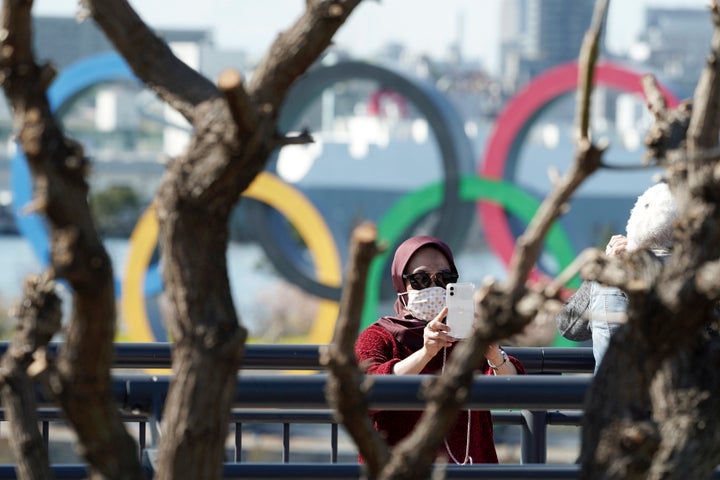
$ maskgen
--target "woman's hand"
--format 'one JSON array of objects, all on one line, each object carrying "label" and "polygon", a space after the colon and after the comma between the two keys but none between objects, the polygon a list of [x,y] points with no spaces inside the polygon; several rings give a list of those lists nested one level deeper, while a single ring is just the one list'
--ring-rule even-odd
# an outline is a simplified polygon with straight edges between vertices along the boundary
[{"label": "woman's hand", "polygon": [[443,321],[447,313],[447,306],[433,319],[427,324],[423,331],[423,346],[406,358],[395,364],[393,371],[396,375],[411,374],[416,374],[420,373],[430,360],[435,357],[440,350],[444,347],[452,345],[455,339],[447,333],[451,330]]},{"label": "woman's hand", "polygon": [[623,235],[613,235],[610,240],[606,248],[605,252],[607,256],[616,256],[627,250],[628,239]]},{"label": "woman's hand", "polygon": [[452,345],[455,340],[449,333],[450,328],[443,322],[449,308],[444,307],[438,315],[428,323],[423,332],[423,347],[432,359],[442,348]]}]

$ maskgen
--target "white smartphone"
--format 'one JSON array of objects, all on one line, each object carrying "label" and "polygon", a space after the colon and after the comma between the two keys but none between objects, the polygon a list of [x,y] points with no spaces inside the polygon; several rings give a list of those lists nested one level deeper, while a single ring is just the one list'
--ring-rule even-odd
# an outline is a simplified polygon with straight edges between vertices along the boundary
[{"label": "white smartphone", "polygon": [[475,285],[471,283],[449,283],[446,287],[446,304],[448,307],[448,312],[446,316],[446,323],[451,329],[448,334],[456,338],[465,338],[470,335],[474,321],[474,299]]}]

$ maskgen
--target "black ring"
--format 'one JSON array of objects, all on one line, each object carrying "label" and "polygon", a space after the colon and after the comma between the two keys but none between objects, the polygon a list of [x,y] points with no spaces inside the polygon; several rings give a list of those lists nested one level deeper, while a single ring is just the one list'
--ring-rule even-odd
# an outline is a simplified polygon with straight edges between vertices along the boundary
[{"label": "black ring", "polygon": [[[376,81],[380,87],[398,92],[424,114],[435,135],[443,161],[445,194],[437,222],[431,230],[434,235],[440,237],[452,247],[458,248],[462,246],[474,217],[474,203],[461,201],[459,197],[459,182],[462,175],[474,174],[474,155],[470,141],[466,135],[461,118],[446,96],[433,87],[420,80],[384,67],[357,61],[343,61],[333,65],[315,67],[297,81],[288,94],[279,114],[278,127],[281,132],[286,132],[292,128],[310,104],[329,86],[342,81],[360,79]],[[283,234],[281,222],[271,219],[280,215],[269,215],[271,208],[257,202],[248,202],[247,207],[248,220],[253,227],[254,234],[275,267],[286,279],[309,293],[325,299],[339,300],[341,289],[323,284],[307,275],[298,250],[292,246],[287,233]],[[340,242],[334,237],[344,265],[347,256],[348,242]],[[267,169],[275,173],[277,160],[277,152],[268,162]]]}]

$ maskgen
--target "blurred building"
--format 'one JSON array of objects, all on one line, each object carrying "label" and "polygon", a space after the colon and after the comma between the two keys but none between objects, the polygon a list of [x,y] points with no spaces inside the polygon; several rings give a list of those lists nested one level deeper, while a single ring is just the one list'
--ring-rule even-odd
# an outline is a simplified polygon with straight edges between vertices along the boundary
[{"label": "blurred building", "polygon": [[505,0],[501,16],[501,73],[504,92],[514,92],[540,73],[559,64],[577,59],[583,37],[591,22],[595,0]]},{"label": "blurred building", "polygon": [[671,85],[680,97],[691,97],[710,48],[713,25],[709,10],[698,8],[648,8],[645,13],[645,26],[640,36],[629,52],[630,59],[661,76],[664,83]]},{"label": "blurred building", "polygon": [[[75,62],[93,55],[115,50],[105,36],[96,26],[93,20],[79,21],[74,18],[55,16],[35,16],[33,20],[34,31],[33,36],[35,52],[39,59],[51,60],[54,65],[60,70]],[[170,44],[190,44],[197,45],[199,49],[212,48],[213,42],[211,31],[200,29],[157,29],[156,33]]]}]

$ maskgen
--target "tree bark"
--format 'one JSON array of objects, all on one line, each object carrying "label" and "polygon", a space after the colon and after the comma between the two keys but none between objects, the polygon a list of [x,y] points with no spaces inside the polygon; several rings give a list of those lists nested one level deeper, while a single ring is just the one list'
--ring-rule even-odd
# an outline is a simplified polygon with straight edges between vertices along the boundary
[{"label": "tree bark", "polygon": [[368,385],[364,381],[364,377],[355,360],[354,347],[360,327],[367,275],[371,261],[380,251],[377,241],[377,230],[373,224],[365,223],[355,228],[351,237],[350,258],[347,268],[346,284],[342,294],[339,316],[336,326],[333,341],[323,353],[322,362],[328,366],[330,373],[326,393],[330,406],[334,409],[336,419],[345,426],[364,458],[367,478],[377,478],[390,459],[390,452],[387,444],[374,428],[368,414],[368,405],[366,394]]},{"label": "tree bark", "polygon": [[116,314],[112,267],[108,256],[97,234],[87,201],[87,161],[80,146],[64,137],[51,112],[45,91],[54,74],[52,67],[36,65],[31,46],[31,1],[7,1],[3,3],[2,24],[5,34],[2,39],[3,88],[12,107],[19,138],[33,177],[34,198],[30,209],[45,215],[49,224],[51,243],[51,277],[65,278],[72,288],[73,304],[65,342],[59,353],[56,381],[51,382],[52,391],[77,433],[81,452],[91,465],[108,478],[142,478],[137,446],[125,429],[112,395],[110,371]]},{"label": "tree bark", "polygon": [[[19,320],[15,334],[7,351],[0,362],[0,371],[1,383],[0,394],[10,428],[10,441],[16,460],[16,468],[19,479],[49,479],[53,477],[44,440],[38,429],[37,403],[34,376],[43,374],[47,367],[47,359],[44,354],[44,349],[53,336],[60,330],[62,313],[60,306],[60,300],[54,292],[54,283],[46,277],[29,277],[26,281],[22,300],[15,314]],[[32,369],[32,375],[27,372]]]},{"label": "tree bark", "polygon": [[240,324],[230,294],[226,260],[229,215],[240,195],[264,167],[273,150],[285,143],[275,127],[280,106],[292,82],[317,60],[359,0],[313,0],[306,2],[306,12],[289,31],[280,35],[253,75],[253,82],[248,88],[240,75],[223,74],[219,89],[175,58],[167,47],[140,19],[125,0],[99,1],[85,0],[84,4],[136,74],[162,99],[182,113],[193,125],[195,132],[186,152],[170,164],[156,197],[165,287],[171,308],[170,333],[175,342],[173,354],[173,377],[164,412],[163,437],[158,456],[158,478],[220,478],[230,411],[247,331]]},{"label": "tree bark", "polygon": [[672,256],[666,266],[649,259],[649,252],[633,252],[617,260],[595,263],[588,278],[624,288],[629,298],[628,322],[614,335],[588,395],[584,420],[581,458],[583,478],[708,478],[720,461],[717,445],[718,422],[717,371],[718,337],[707,332],[717,328],[716,307],[720,295],[717,288],[708,284],[707,274],[716,270],[716,260],[720,254],[720,214],[715,171],[718,167],[718,133],[720,122],[720,106],[717,93],[720,89],[720,19],[717,2],[712,2],[711,11],[714,24],[712,51],[695,92],[692,109],[685,104],[673,112],[665,110],[665,102],[655,94],[649,96],[656,121],[646,141],[656,159],[664,168],[679,210]]}]

